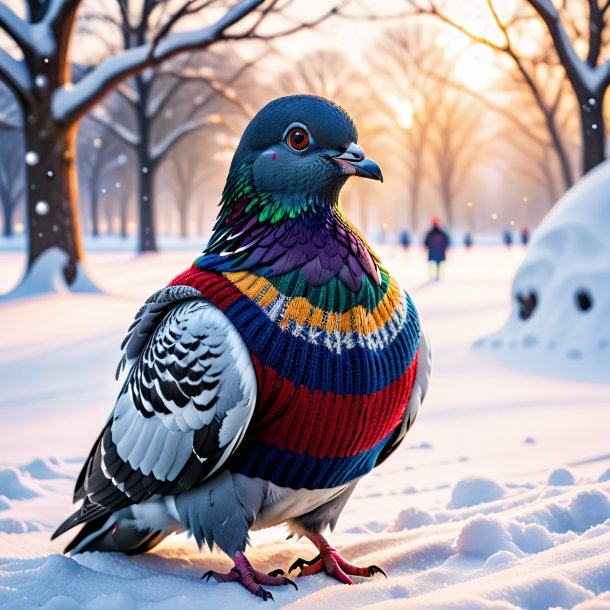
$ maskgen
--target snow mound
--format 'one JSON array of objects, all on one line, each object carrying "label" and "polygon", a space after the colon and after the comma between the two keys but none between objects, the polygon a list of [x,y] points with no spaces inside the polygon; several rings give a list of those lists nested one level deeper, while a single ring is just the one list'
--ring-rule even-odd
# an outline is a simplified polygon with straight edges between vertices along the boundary
[{"label": "snow mound", "polygon": [[608,383],[610,362],[610,327],[607,323],[610,312],[610,205],[607,194],[610,190],[610,160],[590,172],[566,193],[546,216],[534,233],[524,260],[515,277],[512,288],[512,309],[509,319],[501,330],[476,344],[496,353],[507,364],[533,372],[562,377],[593,380]]},{"label": "snow mound", "polygon": [[79,262],[77,266],[77,271],[75,280],[71,286],[67,286],[63,270],[69,261],[67,253],[58,248],[51,248],[43,253],[32,265],[28,273],[26,272],[19,284],[9,293],[1,296],[0,300],[6,301],[16,299],[20,299],[43,294],[63,294],[68,292],[87,293],[98,293],[102,292],[89,277],[87,272]]},{"label": "snow mound", "polygon": [[459,534],[456,546],[457,553],[483,559],[487,559],[500,551],[507,551],[516,556],[524,555],[513,542],[512,537],[505,524],[495,515],[487,516],[479,514],[469,519],[464,525]]},{"label": "snow mound", "polygon": [[38,531],[41,529],[38,525],[31,523],[27,523],[20,519],[9,517],[4,518],[0,518],[0,532],[11,534],[21,534],[33,531]]},{"label": "snow mound", "polygon": [[72,476],[65,471],[62,463],[59,459],[51,457],[46,459],[39,458],[32,461],[20,469],[24,472],[27,472],[32,478],[41,480],[63,478],[72,478]]},{"label": "snow mound", "polygon": [[549,485],[554,486],[569,486],[574,485],[575,481],[573,474],[567,469],[563,468],[558,468],[551,472],[547,481]]},{"label": "snow mound", "polygon": [[610,610],[610,592],[606,592],[599,595],[594,598],[578,604],[573,607],[572,610]]},{"label": "snow mound", "polygon": [[435,517],[427,511],[413,507],[409,507],[399,513],[395,521],[389,529],[389,531],[399,531],[407,529],[415,529],[436,523]]},{"label": "snow mound", "polygon": [[0,511],[8,509],[12,506],[11,505],[8,499],[5,495],[0,495]]},{"label": "snow mound", "polygon": [[607,469],[600,475],[598,479],[597,479],[599,483],[610,481],[610,468],[608,469]]},{"label": "snow mound", "polygon": [[569,511],[573,526],[574,531],[583,532],[610,519],[610,499],[608,495],[602,491],[593,489],[579,492],[572,500],[569,506]]},{"label": "snow mound", "polygon": [[468,507],[501,499],[505,494],[505,489],[497,483],[489,479],[473,477],[467,477],[456,484],[452,491],[449,507],[457,509],[461,508]]},{"label": "snow mound", "polygon": [[0,467],[0,493],[10,500],[20,500],[32,498],[40,495],[35,484],[20,472],[20,470],[14,467]]}]

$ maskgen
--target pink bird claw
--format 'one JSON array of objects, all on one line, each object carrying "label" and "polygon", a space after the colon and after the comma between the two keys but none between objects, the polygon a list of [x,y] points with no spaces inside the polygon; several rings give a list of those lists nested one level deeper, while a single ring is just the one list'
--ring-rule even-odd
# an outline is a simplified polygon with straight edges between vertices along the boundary
[{"label": "pink bird claw", "polygon": [[238,551],[233,558],[235,565],[228,573],[224,573],[216,572],[211,570],[205,573],[201,578],[209,581],[212,577],[218,582],[240,582],[249,592],[266,601],[270,599],[274,600],[273,596],[270,592],[263,588],[263,585],[268,586],[292,585],[298,591],[297,585],[291,580],[284,576],[284,571],[281,569],[276,569],[268,574],[255,570],[242,552]]},{"label": "pink bird claw", "polygon": [[372,565],[368,567],[369,575],[371,577],[378,573],[381,573],[387,580],[387,575],[384,570],[380,568],[381,567],[374,565]]},{"label": "pink bird claw", "polygon": [[270,576],[284,576],[285,573],[283,569],[279,568],[267,573]]},{"label": "pink bird claw", "polygon": [[324,569],[327,574],[346,584],[356,584],[350,576],[367,577],[371,577],[379,573],[387,577],[386,573],[377,565],[373,565],[366,567],[361,567],[351,564],[344,559],[340,554],[324,537],[319,534],[312,534],[308,536],[321,553],[311,560],[306,560],[299,558],[290,566],[289,573],[294,569],[300,568],[300,572],[297,576],[304,576],[316,574],[320,572]]},{"label": "pink bird claw", "polygon": [[322,558],[319,554],[311,560],[307,560],[302,558],[297,558],[289,568],[289,573],[296,569],[300,569],[301,571],[297,576],[302,576],[302,571],[305,566],[310,566],[316,564]]},{"label": "pink bird claw", "polygon": [[274,600],[273,595],[268,591],[259,586],[255,594],[256,596],[260,597],[265,601],[269,600],[270,598],[273,602]]}]

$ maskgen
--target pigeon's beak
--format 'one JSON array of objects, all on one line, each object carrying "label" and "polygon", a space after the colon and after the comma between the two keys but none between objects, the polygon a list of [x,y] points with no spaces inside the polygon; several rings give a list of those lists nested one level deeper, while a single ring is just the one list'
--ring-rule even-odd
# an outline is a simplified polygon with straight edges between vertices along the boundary
[{"label": "pigeon's beak", "polygon": [[363,149],[354,143],[351,143],[347,149],[341,154],[333,158],[344,167],[344,173],[350,175],[355,175],[383,182],[383,176],[380,167],[373,161],[366,158]]}]

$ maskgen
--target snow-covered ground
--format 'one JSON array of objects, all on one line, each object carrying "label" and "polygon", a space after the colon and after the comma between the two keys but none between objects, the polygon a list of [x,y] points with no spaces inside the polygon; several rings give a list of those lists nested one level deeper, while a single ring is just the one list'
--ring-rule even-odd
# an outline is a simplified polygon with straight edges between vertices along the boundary
[{"label": "snow-covered ground", "polygon": [[[499,329],[510,312],[510,282],[523,258],[522,248],[489,247],[453,251],[443,282],[428,282],[423,252],[412,248],[406,255],[389,246],[378,251],[416,300],[432,342],[433,372],[430,392],[401,451],[361,483],[347,506],[332,538],[346,558],[355,563],[380,565],[388,574],[348,588],[323,575],[298,579],[299,590],[273,588],[276,607],[304,608],[545,609],[551,608],[610,609],[610,385],[538,377],[499,363],[485,349],[471,349],[474,341]],[[135,257],[128,252],[94,252],[89,259],[91,273],[108,294],[54,295],[0,302],[0,607],[50,610],[254,608],[264,604],[236,584],[207,583],[198,579],[206,570],[230,567],[221,554],[199,553],[194,542],[182,536],[172,538],[147,555],[132,557],[91,553],[71,558],[59,554],[68,537],[50,543],[50,533],[69,512],[73,480],[119,389],[113,378],[123,335],[143,299],[188,265],[198,251]],[[313,557],[313,548],[306,542],[287,542],[280,527],[255,534],[249,556],[258,569],[287,568],[297,556]],[[0,293],[9,289],[20,278],[22,257],[16,252],[0,253]]]}]

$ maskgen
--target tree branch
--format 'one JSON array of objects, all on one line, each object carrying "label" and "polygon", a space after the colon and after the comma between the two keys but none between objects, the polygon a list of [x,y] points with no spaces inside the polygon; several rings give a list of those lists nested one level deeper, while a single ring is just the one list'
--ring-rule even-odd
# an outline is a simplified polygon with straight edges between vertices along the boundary
[{"label": "tree branch", "polygon": [[475,34],[449,17],[438,9],[436,5],[432,2],[429,3],[428,8],[424,8],[420,6],[413,0],[407,0],[414,8],[415,14],[435,16],[440,20],[463,34],[471,40],[471,42],[485,45],[494,50],[500,52],[506,52],[509,48],[506,46],[501,46],[493,42],[482,36]]},{"label": "tree branch", "polygon": [[104,117],[91,113],[87,117],[94,122],[104,127],[111,132],[122,141],[122,142],[131,147],[135,147],[139,145],[139,139],[137,135],[130,131],[125,127],[116,122]]},{"label": "tree branch", "polygon": [[179,142],[187,136],[196,131],[204,127],[211,125],[216,125],[222,123],[224,119],[219,115],[213,114],[182,124],[175,129],[157,145],[154,146],[151,155],[152,162],[155,164],[161,159]]},{"label": "tree branch", "polygon": [[55,29],[61,29],[62,24],[65,22],[69,15],[74,13],[78,8],[82,1],[83,0],[50,0],[48,7],[44,16],[43,21],[51,27]]},{"label": "tree branch", "polygon": [[0,48],[0,80],[6,84],[16,95],[23,99],[27,98],[32,87],[31,79],[23,61],[15,59],[4,50]]},{"label": "tree branch", "polygon": [[153,46],[149,43],[125,51],[118,55],[107,59],[72,88],[63,87],[55,92],[52,102],[52,110],[55,120],[70,125],[82,116],[121,81],[149,67],[153,67],[166,60],[184,51],[206,48],[219,40],[231,38],[224,33],[230,27],[254,11],[265,0],[243,0],[226,11],[224,15],[213,24],[200,30],[177,32],[169,35],[157,45],[155,51],[151,54]]},{"label": "tree branch", "polygon": [[30,48],[32,44],[30,27],[28,23],[19,18],[5,3],[0,3],[0,29],[4,30],[15,42],[22,50],[26,50]]},{"label": "tree branch", "polygon": [[553,41],[555,48],[566,71],[568,77],[578,97],[584,95],[600,95],[600,82],[595,70],[579,57],[574,49],[562,23],[558,11],[550,0],[527,0],[543,20]]},{"label": "tree branch", "polygon": [[[288,36],[303,30],[310,29],[315,27],[333,15],[338,15],[342,7],[348,5],[351,0],[345,0],[340,6],[336,6],[331,9],[313,21],[302,23],[290,28],[271,34],[266,35],[257,33],[256,30],[258,23],[253,26],[249,31],[243,34],[231,35],[226,36],[225,39],[229,40],[252,39],[267,41]],[[267,11],[265,15],[272,13],[274,11]],[[278,0],[273,0],[274,5]]]}]

